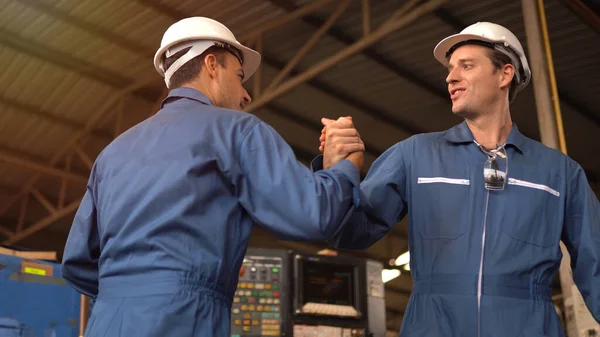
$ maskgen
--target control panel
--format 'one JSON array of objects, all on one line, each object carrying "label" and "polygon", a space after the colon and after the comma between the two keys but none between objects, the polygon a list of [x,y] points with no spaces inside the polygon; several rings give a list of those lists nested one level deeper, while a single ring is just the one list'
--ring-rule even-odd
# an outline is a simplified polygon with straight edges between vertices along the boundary
[{"label": "control panel", "polygon": [[239,279],[233,302],[231,316],[231,337],[261,337],[265,336],[302,337],[385,337],[386,329],[384,287],[381,277],[383,266],[380,262],[351,257],[329,256],[278,249],[255,248],[249,247],[239,271]]},{"label": "control panel", "polygon": [[283,305],[287,301],[284,286],[288,282],[286,277],[287,267],[287,259],[285,251],[249,248],[246,254],[240,271],[238,284],[233,301],[231,331],[232,337],[285,336],[285,330],[282,317]]}]

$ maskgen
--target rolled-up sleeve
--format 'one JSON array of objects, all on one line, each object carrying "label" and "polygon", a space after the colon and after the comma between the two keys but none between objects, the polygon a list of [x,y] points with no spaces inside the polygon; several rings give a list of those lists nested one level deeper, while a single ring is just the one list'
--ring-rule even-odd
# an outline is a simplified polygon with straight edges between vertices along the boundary
[{"label": "rolled-up sleeve", "polygon": [[600,204],[589,184],[583,169],[578,165],[573,164],[572,172],[567,187],[566,211],[562,239],[570,255],[574,281],[582,295],[588,308],[596,321],[600,321]]},{"label": "rolled-up sleeve", "polygon": [[256,223],[285,239],[302,240],[325,240],[331,237],[352,214],[359,203],[359,194],[360,176],[355,166],[349,160],[342,160],[330,169],[314,173],[307,167],[297,160],[292,149],[276,131],[262,121],[258,121],[250,128],[238,147],[237,156],[240,173],[234,181],[240,203],[250,215]]}]

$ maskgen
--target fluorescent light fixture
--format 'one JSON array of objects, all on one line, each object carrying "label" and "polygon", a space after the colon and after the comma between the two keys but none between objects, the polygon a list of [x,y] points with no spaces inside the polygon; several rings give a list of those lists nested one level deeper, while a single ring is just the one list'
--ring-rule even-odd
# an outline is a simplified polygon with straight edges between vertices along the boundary
[{"label": "fluorescent light fixture", "polygon": [[383,269],[382,272],[382,280],[385,284],[386,283],[396,278],[401,274],[400,270],[396,269]]},{"label": "fluorescent light fixture", "polygon": [[410,261],[410,253],[411,252],[407,251],[396,258],[395,263],[396,266],[399,266],[408,264]]}]

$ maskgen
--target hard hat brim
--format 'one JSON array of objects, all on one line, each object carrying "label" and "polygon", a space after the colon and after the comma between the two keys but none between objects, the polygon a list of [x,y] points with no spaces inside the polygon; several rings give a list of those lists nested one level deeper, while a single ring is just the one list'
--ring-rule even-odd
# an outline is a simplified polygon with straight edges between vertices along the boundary
[{"label": "hard hat brim", "polygon": [[446,67],[448,66],[448,60],[446,57],[446,53],[455,45],[461,42],[472,40],[476,40],[488,42],[493,43],[497,43],[497,41],[485,38],[479,35],[471,34],[454,34],[442,40],[438,43],[434,49],[434,56],[440,63]]},{"label": "hard hat brim", "polygon": [[256,51],[250,48],[245,46],[238,42],[237,46],[242,53],[243,57],[243,63],[242,68],[244,72],[244,78],[242,82],[246,81],[253,76],[256,71],[260,65],[261,61],[261,55]]}]

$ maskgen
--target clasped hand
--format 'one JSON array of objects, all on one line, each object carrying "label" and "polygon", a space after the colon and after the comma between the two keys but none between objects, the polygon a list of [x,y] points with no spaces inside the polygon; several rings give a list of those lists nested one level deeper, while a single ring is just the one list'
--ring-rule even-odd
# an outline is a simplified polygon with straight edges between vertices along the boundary
[{"label": "clasped hand", "polygon": [[364,153],[365,147],[360,135],[354,126],[351,117],[341,117],[336,120],[325,118],[321,119],[323,126],[320,138],[320,142],[319,151],[323,153],[323,166],[326,170],[341,160],[347,159],[355,165],[358,171],[361,171],[364,163]]}]

